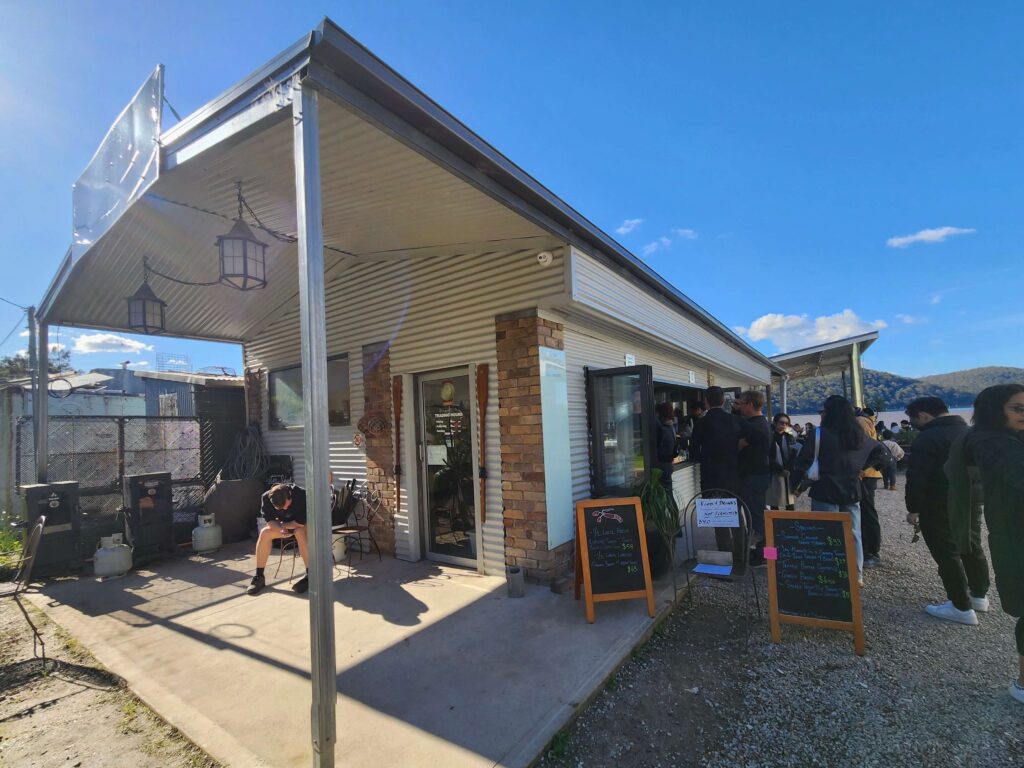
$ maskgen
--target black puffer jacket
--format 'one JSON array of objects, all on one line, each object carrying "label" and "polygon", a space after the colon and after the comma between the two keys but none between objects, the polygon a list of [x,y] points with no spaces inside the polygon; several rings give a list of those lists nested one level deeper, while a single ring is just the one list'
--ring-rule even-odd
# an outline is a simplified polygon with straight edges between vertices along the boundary
[{"label": "black puffer jacket", "polygon": [[923,426],[916,437],[907,457],[906,486],[906,504],[908,512],[926,516],[935,514],[946,515],[949,485],[944,470],[952,444],[963,436],[969,429],[962,416],[948,415],[933,419]]},{"label": "black puffer jacket", "polygon": [[888,464],[889,452],[878,442],[865,435],[858,449],[848,449],[843,446],[837,433],[828,428],[822,427],[813,432],[810,439],[805,439],[803,446],[795,462],[792,481],[795,487],[800,485],[804,476],[814,461],[814,446],[819,433],[822,439],[818,457],[819,467],[819,480],[811,483],[809,492],[810,498],[824,503],[842,505],[859,502],[861,498],[860,472],[869,467],[880,469]]}]

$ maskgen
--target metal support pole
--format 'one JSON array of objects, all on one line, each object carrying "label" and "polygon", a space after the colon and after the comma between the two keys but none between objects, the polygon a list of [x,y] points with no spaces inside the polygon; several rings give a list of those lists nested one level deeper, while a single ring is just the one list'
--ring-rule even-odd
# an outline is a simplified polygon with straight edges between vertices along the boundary
[{"label": "metal support pole", "polygon": [[782,375],[780,378],[780,409],[782,413],[788,413],[788,375]]},{"label": "metal support pole", "polygon": [[42,484],[48,482],[48,432],[49,398],[48,394],[49,362],[48,325],[41,322],[38,326],[37,343],[38,348],[37,359],[37,395],[33,403],[33,420],[36,428],[35,437],[36,441],[35,448],[37,482]]},{"label": "metal support pole", "polygon": [[851,363],[851,384],[853,399],[853,404],[855,408],[862,408],[865,406],[864,397],[863,374],[859,344],[855,342],[852,346],[850,359]]},{"label": "metal support pole", "polygon": [[35,306],[30,306],[27,310],[28,334],[28,343],[27,347],[28,357],[28,376],[30,380],[30,389],[33,408],[32,428],[33,432],[33,455],[39,439],[38,421],[35,417],[35,405],[38,401],[38,388],[39,380],[37,374],[37,352]]},{"label": "metal support pole", "polygon": [[848,399],[849,395],[847,383],[846,371],[844,368],[841,373],[843,397]]},{"label": "metal support pole", "polygon": [[307,492],[312,703],[311,715],[314,768],[334,768],[335,732],[336,676],[332,570],[330,500],[328,486],[329,461],[326,333],[318,94],[307,82],[298,85],[293,104],[293,126],[298,236],[298,258],[304,427],[304,450]]}]

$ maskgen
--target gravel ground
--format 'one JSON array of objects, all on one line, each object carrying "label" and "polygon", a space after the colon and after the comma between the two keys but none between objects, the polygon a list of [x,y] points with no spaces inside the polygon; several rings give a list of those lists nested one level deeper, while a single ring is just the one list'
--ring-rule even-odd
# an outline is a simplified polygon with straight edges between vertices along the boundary
[{"label": "gravel ground", "polygon": [[923,540],[911,545],[900,481],[899,492],[877,491],[883,526],[883,566],[867,571],[863,593],[867,656],[856,657],[850,634],[783,625],[783,643],[770,643],[767,620],[754,618],[747,636],[740,593],[730,588],[699,586],[690,607],[685,601],[623,668],[570,728],[558,735],[540,764],[544,766],[683,766],[756,768],[762,766],[971,766],[1001,768],[1024,765],[1024,708],[1005,693],[1017,669],[1012,618],[1002,614],[994,588],[991,613],[982,614],[979,628],[941,622],[924,614],[923,605],[945,599],[936,571]]},{"label": "gravel ground", "polygon": [[10,600],[0,601],[0,766],[21,766],[39,768],[217,768],[220,766],[134,696],[119,678],[103,668],[87,650],[31,606],[26,606],[45,638],[48,657],[58,663],[43,677],[41,662],[32,658],[32,636],[18,607]]}]

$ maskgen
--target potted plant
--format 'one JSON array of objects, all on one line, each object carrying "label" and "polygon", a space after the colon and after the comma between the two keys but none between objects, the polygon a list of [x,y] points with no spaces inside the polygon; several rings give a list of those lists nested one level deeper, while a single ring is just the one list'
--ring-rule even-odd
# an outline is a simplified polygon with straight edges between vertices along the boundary
[{"label": "potted plant", "polygon": [[650,477],[634,487],[632,494],[640,498],[644,516],[647,545],[652,577],[656,578],[667,572],[671,566],[674,553],[675,535],[678,529],[678,509],[672,493],[659,482],[663,471],[655,467],[650,473]]}]

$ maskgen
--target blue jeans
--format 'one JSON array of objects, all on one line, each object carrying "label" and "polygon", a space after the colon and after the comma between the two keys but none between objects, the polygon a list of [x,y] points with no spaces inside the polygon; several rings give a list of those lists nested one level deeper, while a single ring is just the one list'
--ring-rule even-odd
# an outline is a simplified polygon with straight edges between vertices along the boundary
[{"label": "blue jeans", "polygon": [[841,505],[831,504],[812,499],[812,511],[831,512],[845,512],[851,514],[851,528],[854,537],[858,578],[862,577],[863,569],[863,547],[861,537],[861,514],[859,502]]}]

